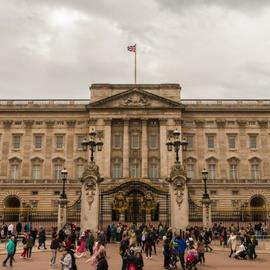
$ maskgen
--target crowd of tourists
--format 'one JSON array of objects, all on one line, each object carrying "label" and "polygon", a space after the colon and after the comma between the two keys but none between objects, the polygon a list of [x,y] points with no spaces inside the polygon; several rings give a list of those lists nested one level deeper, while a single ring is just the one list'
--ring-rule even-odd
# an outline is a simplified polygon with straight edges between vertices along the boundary
[{"label": "crowd of tourists", "polygon": [[[142,270],[144,267],[144,260],[151,260],[162,247],[163,263],[163,269],[175,269],[178,265],[183,269],[196,269],[197,265],[205,263],[205,252],[212,252],[211,242],[214,240],[219,241],[221,246],[230,248],[229,257],[239,259],[257,259],[256,248],[258,244],[257,238],[261,239],[266,232],[266,228],[264,224],[259,223],[254,226],[250,224],[245,227],[240,227],[233,224],[225,227],[222,223],[216,224],[210,229],[204,229],[188,226],[185,231],[174,231],[160,223],[158,226],[142,224],[138,226],[137,225],[113,224],[108,225],[105,231],[92,232],[89,230],[82,231],[79,227],[74,224],[68,224],[58,232],[56,227],[50,230],[50,245],[51,255],[49,263],[52,267],[60,261],[63,270],[77,270],[76,259],[84,258],[86,262],[98,270],[108,270],[108,265],[106,247],[106,243],[119,243],[119,256],[122,262],[122,270]],[[37,249],[47,249],[46,242],[46,233],[45,228],[41,227],[37,229],[33,228],[27,222],[23,227],[19,222],[16,226],[12,224],[1,226],[1,238],[9,239],[6,246],[7,252],[7,256],[3,262],[3,266],[6,266],[8,262],[12,267],[19,237],[23,247],[20,257],[22,259],[31,259],[33,247],[36,245]],[[59,259],[56,257],[60,251]],[[89,256],[88,260],[84,257]],[[160,248],[156,249],[159,244]]]}]

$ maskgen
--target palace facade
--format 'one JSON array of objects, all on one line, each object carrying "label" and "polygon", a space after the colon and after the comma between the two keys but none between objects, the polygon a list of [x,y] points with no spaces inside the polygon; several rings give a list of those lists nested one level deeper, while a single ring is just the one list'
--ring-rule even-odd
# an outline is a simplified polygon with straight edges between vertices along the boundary
[{"label": "palace facade", "polygon": [[[181,87],[177,84],[140,84],[136,85],[116,84],[93,84],[90,88],[91,99],[83,100],[0,100],[0,208],[5,209],[11,208],[52,209],[57,210],[57,201],[62,189],[61,170],[65,167],[68,172],[66,190],[70,207],[79,201],[81,189],[80,178],[89,159],[89,153],[83,151],[81,143],[92,129],[96,130],[98,139],[104,142],[103,150],[95,153],[95,160],[104,179],[101,185],[100,206],[100,223],[106,224],[112,221],[139,222],[147,220],[170,222],[168,185],[166,181],[175,160],[175,153],[167,151],[166,143],[176,128],[181,132],[181,137],[187,139],[188,143],[186,151],[180,151],[180,160],[184,164],[187,175],[191,218],[196,211],[200,211],[202,196],[204,189],[201,172],[205,167],[208,171],[207,187],[212,201],[212,211],[239,211],[238,215],[245,212],[246,220],[267,220],[270,196],[270,131],[269,127],[270,111],[270,100],[189,100],[181,99]],[[148,196],[152,200],[151,211],[147,211],[143,201]],[[121,200],[124,196],[129,206],[121,209]],[[266,210],[255,214],[253,209]]]}]

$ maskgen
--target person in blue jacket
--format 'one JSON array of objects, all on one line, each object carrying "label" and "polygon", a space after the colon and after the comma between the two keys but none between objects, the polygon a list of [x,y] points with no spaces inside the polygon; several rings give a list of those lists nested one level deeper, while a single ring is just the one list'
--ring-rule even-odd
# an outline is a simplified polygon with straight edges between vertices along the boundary
[{"label": "person in blue jacket", "polygon": [[13,258],[15,250],[15,247],[14,236],[11,236],[11,237],[8,242],[7,245],[6,250],[7,248],[7,256],[5,260],[3,262],[3,266],[6,266],[7,261],[10,260],[10,266],[12,266]]},{"label": "person in blue jacket", "polygon": [[177,250],[177,254],[179,258],[182,269],[185,269],[185,252],[187,245],[186,247],[186,242],[181,236],[177,236],[175,240],[174,239],[174,244]]}]

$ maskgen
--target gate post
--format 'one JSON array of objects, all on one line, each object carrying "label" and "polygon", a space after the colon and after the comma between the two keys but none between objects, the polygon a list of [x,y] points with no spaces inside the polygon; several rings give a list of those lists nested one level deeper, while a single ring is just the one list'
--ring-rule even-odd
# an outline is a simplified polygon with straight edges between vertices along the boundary
[{"label": "gate post", "polygon": [[188,195],[187,180],[186,176],[186,172],[183,165],[179,162],[175,162],[171,169],[170,177],[165,180],[169,183],[170,205],[171,227],[179,233],[179,229],[185,231],[187,226],[189,225],[189,216]]},{"label": "gate post", "polygon": [[58,201],[58,216],[57,225],[58,231],[63,228],[66,223],[67,219],[67,202],[68,202],[66,198],[59,198]]},{"label": "gate post", "polygon": [[90,161],[85,170],[81,179],[82,186],[81,193],[81,230],[85,230],[89,229],[95,233],[99,230],[99,219],[100,207],[99,202],[100,184],[104,179],[100,177],[99,168],[95,163],[96,162]]}]

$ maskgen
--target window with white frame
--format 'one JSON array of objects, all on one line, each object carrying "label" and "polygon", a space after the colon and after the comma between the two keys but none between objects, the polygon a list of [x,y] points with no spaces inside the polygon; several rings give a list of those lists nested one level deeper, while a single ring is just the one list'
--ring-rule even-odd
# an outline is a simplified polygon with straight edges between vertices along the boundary
[{"label": "window with white frame", "polygon": [[115,149],[121,149],[122,142],[122,138],[121,134],[113,134],[112,139],[112,148]]},{"label": "window with white frame", "polygon": [[236,147],[236,135],[233,134],[229,134],[228,137],[228,143],[229,149],[235,149]]},{"label": "window with white frame", "polygon": [[233,180],[234,180],[238,179],[238,160],[234,158],[230,160],[229,161],[229,171],[230,179]]},{"label": "window with white frame", "polygon": [[140,137],[138,133],[133,133],[131,136],[131,149],[139,149],[140,147]]},{"label": "window with white frame", "polygon": [[187,148],[188,150],[192,150],[193,148],[193,135],[187,135],[186,137],[187,141],[188,145],[187,143]]},{"label": "window with white frame", "polygon": [[156,134],[150,134],[149,137],[149,149],[157,149],[158,147],[158,135]]},{"label": "window with white frame", "polygon": [[79,179],[82,177],[84,170],[84,164],[76,164],[76,178],[80,178]]},{"label": "window with white frame", "polygon": [[195,177],[195,166],[196,160],[192,158],[188,158],[185,162],[186,170],[187,174],[187,178],[192,179],[196,178]]},{"label": "window with white frame", "polygon": [[117,158],[115,158],[112,163],[112,178],[114,179],[123,177],[122,176],[122,164],[121,159]]},{"label": "window with white frame", "polygon": [[33,162],[32,167],[32,179],[35,179],[36,180],[41,178],[41,165],[38,161],[34,161],[36,162]]},{"label": "window with white frame", "polygon": [[215,147],[215,136],[213,135],[207,135],[207,143],[208,149],[214,149]]},{"label": "window with white frame", "polygon": [[213,180],[216,178],[216,165],[212,160],[208,165],[208,179]]},{"label": "window with white frame", "polygon": [[86,137],[86,135],[77,135],[77,149],[80,150],[82,149],[82,143],[83,141]]},{"label": "window with white frame", "polygon": [[61,180],[61,171],[63,170],[64,166],[64,161],[62,159],[58,159],[54,161],[54,179]]},{"label": "window with white frame", "polygon": [[132,159],[131,166],[131,176],[132,178],[136,178],[140,177],[140,161],[138,159],[134,159],[133,161]]},{"label": "window with white frame", "polygon": [[157,159],[153,158],[154,159],[150,159],[148,169],[149,178],[151,179],[155,179],[159,177],[159,164]]},{"label": "window with white frame", "polygon": [[42,147],[42,135],[38,134],[34,135],[34,148],[37,149],[41,149]]},{"label": "window with white frame", "polygon": [[63,149],[64,147],[64,135],[56,135],[55,139],[56,137],[56,149]]},{"label": "window with white frame", "polygon": [[14,163],[10,165],[10,175],[11,179],[12,179],[14,180],[19,178],[19,164],[15,163]]},{"label": "window with white frame", "polygon": [[21,135],[17,134],[14,134],[12,137],[12,145],[13,149],[17,150],[20,149],[21,143]]},{"label": "window with white frame", "polygon": [[251,179],[256,180],[260,179],[260,160],[256,158],[254,158],[250,160],[251,177]]},{"label": "window with white frame", "polygon": [[257,147],[257,135],[249,135],[249,141],[250,149],[256,149]]}]

